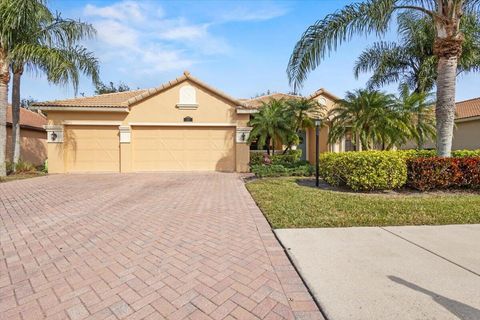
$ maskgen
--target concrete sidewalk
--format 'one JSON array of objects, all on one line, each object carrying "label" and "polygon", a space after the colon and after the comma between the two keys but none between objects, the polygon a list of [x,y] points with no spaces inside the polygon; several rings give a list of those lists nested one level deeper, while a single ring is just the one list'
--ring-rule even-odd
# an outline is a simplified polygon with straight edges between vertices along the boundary
[{"label": "concrete sidewalk", "polygon": [[457,225],[453,226],[427,226],[313,229],[290,229],[276,230],[277,235],[285,247],[328,318],[332,320],[343,319],[452,319],[475,320],[480,319],[480,225]]}]

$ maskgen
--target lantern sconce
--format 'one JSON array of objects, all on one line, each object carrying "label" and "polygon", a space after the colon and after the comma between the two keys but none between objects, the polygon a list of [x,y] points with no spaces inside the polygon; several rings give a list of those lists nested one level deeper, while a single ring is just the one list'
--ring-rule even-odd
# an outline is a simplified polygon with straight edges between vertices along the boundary
[{"label": "lantern sconce", "polygon": [[51,135],[51,141],[56,141],[56,140],[58,136],[55,132],[52,132]]}]

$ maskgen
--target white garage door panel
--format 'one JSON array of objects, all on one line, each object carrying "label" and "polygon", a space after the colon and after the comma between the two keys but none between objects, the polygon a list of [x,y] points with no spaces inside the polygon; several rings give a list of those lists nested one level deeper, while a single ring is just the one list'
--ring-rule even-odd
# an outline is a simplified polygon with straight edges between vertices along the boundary
[{"label": "white garage door panel", "polygon": [[199,127],[195,128],[169,127],[134,127],[132,131],[133,169],[137,171],[235,171],[234,128]]}]

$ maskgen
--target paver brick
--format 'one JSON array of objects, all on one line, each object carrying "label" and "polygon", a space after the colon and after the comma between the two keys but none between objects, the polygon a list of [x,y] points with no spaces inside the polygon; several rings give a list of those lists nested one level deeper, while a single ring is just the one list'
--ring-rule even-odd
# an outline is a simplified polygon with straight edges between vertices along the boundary
[{"label": "paver brick", "polygon": [[239,174],[209,173],[163,173],[129,174],[57,175],[0,184],[0,313],[9,319],[208,319],[285,319],[302,318],[321,319],[321,315],[262,214],[247,191]]}]

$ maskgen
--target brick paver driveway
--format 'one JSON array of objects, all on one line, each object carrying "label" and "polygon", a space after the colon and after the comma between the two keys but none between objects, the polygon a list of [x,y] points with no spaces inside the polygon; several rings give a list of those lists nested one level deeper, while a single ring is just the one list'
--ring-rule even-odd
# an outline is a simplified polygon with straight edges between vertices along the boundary
[{"label": "brick paver driveway", "polygon": [[0,184],[0,318],[29,320],[38,318],[61,319],[184,319],[248,319],[252,318],[273,319],[294,318],[321,319],[320,313],[237,174],[215,173],[173,174],[135,174],[59,175]]}]

